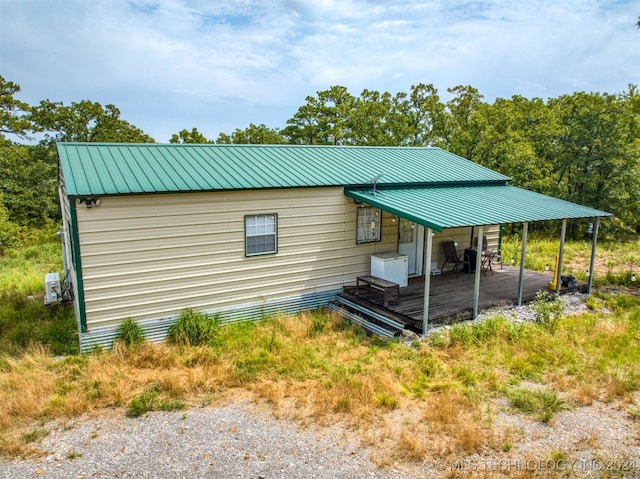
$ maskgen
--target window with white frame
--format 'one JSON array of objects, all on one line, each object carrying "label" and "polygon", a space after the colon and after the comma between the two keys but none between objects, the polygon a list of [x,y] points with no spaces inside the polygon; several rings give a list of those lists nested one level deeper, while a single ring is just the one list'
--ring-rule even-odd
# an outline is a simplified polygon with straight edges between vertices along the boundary
[{"label": "window with white frame", "polygon": [[357,225],[356,240],[357,244],[371,242],[376,242],[381,240],[381,209],[369,206],[362,206],[357,208],[357,212],[356,225]]},{"label": "window with white frame", "polygon": [[251,256],[267,254],[272,254],[277,252],[277,214],[260,214],[258,215],[245,215],[245,252],[246,256]]}]

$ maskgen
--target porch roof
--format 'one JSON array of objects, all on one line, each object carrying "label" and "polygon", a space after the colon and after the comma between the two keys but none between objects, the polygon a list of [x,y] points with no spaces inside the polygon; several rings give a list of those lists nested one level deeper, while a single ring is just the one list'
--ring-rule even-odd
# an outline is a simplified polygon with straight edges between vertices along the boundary
[{"label": "porch roof", "polygon": [[355,200],[371,205],[439,232],[446,228],[509,223],[613,216],[609,213],[509,185],[501,185],[399,188],[357,189],[345,189],[345,194]]}]

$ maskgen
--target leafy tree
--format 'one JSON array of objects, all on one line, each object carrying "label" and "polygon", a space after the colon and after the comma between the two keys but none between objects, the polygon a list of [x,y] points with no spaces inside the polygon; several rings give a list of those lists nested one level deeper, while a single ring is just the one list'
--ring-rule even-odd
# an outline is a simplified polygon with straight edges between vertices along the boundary
[{"label": "leafy tree", "polygon": [[[561,128],[559,137],[556,164],[559,174],[557,186],[563,197],[574,202],[613,212],[617,218],[617,226],[632,230],[638,222],[638,213],[640,204],[634,192],[638,192],[638,174],[639,170],[637,140],[637,115],[633,121],[633,106],[630,100],[620,96],[606,94],[577,92],[572,95],[564,95],[550,102]],[[629,95],[636,101],[636,91],[630,91]]]},{"label": "leafy tree", "polygon": [[355,99],[351,115],[349,121],[351,132],[351,142],[356,145],[387,146],[399,145],[402,141],[398,139],[397,130],[394,126],[393,98],[390,93],[386,92],[382,93],[364,89],[360,97]]},{"label": "leafy tree", "polygon": [[173,134],[169,142],[175,144],[201,144],[214,143],[214,141],[208,139],[197,130],[197,128],[194,128],[190,131],[185,129],[181,130],[178,134]]},{"label": "leafy tree", "polygon": [[[282,130],[251,124],[230,134],[221,133],[215,142],[241,144],[294,144],[439,146],[512,177],[516,185],[608,211],[616,215],[616,227],[628,230],[640,229],[640,95],[634,85],[620,95],[576,93],[545,101],[516,96],[486,104],[478,90],[470,86],[457,86],[446,91],[453,97],[443,104],[434,85],[421,83],[412,86],[409,92],[392,93],[365,90],[356,98],[343,86],[334,86],[308,97]],[[47,100],[34,107],[14,99],[21,87],[0,77],[0,179],[2,228],[17,225],[40,226],[59,215],[55,186],[56,168],[55,141],[153,142],[152,138],[120,117],[120,111],[113,105],[102,105],[86,100],[68,105]],[[171,143],[214,143],[194,128],[172,135]],[[12,144],[4,135],[13,134],[24,139],[32,131],[45,132],[45,140],[37,147]]]},{"label": "leafy tree", "polygon": [[308,96],[305,105],[301,106],[293,117],[287,121],[287,127],[282,131],[282,135],[294,144],[318,144],[335,145],[348,144],[352,141],[349,120],[355,103],[355,99],[344,86],[332,86],[329,90],[319,91],[316,97]]},{"label": "leafy tree", "polygon": [[31,122],[25,117],[29,109],[29,105],[16,99],[14,95],[21,91],[20,86],[12,82],[6,80],[0,74],[0,138],[4,139],[6,134],[13,134],[23,139],[28,138],[28,133],[32,128]]},{"label": "leafy tree", "polygon": [[353,97],[344,86],[333,86],[329,90],[319,91],[315,97],[310,96],[306,98],[306,104],[299,108],[282,133],[291,143],[304,144],[360,145],[397,145],[424,146],[434,144],[442,135],[445,117],[444,107],[434,86],[430,84],[413,85],[409,94],[401,92],[392,97],[390,93],[364,90],[358,98]]},{"label": "leafy tree", "polygon": [[620,209],[624,210],[624,214],[619,216],[625,227],[640,233],[640,93],[636,85],[629,85],[627,91],[621,93],[618,97],[622,104],[623,114],[623,129],[625,138],[627,165],[626,173],[624,177],[625,191],[619,197]]},{"label": "leafy tree", "polygon": [[443,134],[445,117],[445,109],[440,99],[436,88],[431,84],[421,84],[413,85],[409,94],[399,92],[394,98],[391,125],[397,144],[409,146],[431,146],[439,142]]},{"label": "leafy tree", "polygon": [[319,116],[319,110],[316,104],[316,98],[309,96],[306,99],[307,104],[300,107],[293,117],[287,121],[287,125],[282,132],[284,137],[288,138],[289,142],[295,144],[327,144],[326,132],[322,131],[321,120]]},{"label": "leafy tree", "polygon": [[4,255],[9,250],[16,247],[20,244],[19,235],[19,226],[9,221],[8,216],[8,211],[3,202],[3,196],[0,190],[0,255]]},{"label": "leafy tree", "polygon": [[44,143],[51,144],[57,141],[82,142],[126,142],[141,143],[154,142],[154,140],[138,128],[120,118],[120,111],[113,105],[109,104],[104,107],[99,103],[84,100],[77,103],[73,102],[68,107],[59,102],[52,102],[44,99],[38,106],[32,107],[29,118],[34,124],[38,131],[46,132]]},{"label": "leafy tree", "polygon": [[237,129],[230,135],[222,133],[219,136],[216,142],[219,144],[282,144],[286,142],[278,130],[269,128],[263,124],[257,125],[252,123],[244,130]]},{"label": "leafy tree", "polygon": [[546,104],[540,99],[530,100],[520,96],[514,96],[510,99],[498,99],[492,104],[481,104],[475,113],[475,124],[483,124],[483,130],[478,143],[474,149],[478,162],[511,177],[516,185],[540,192],[552,193],[552,179],[554,175],[553,154],[558,125]]},{"label": "leafy tree", "polygon": [[440,146],[467,159],[477,161],[476,148],[480,141],[484,130],[486,126],[481,115],[474,114],[481,108],[483,97],[478,90],[470,86],[458,86],[446,90],[455,96],[445,104],[447,115],[443,128],[443,136]]},{"label": "leafy tree", "polygon": [[3,205],[7,210],[7,220],[20,225],[35,227],[43,227],[48,221],[60,217],[57,193],[57,160],[53,151],[49,148],[38,146],[30,146],[11,144],[0,147],[0,188],[3,193]]}]

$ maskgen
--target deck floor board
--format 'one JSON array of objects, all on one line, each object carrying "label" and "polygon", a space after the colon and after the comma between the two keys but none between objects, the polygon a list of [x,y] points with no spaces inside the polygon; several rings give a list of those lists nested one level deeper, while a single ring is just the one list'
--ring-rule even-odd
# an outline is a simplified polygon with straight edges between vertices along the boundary
[{"label": "deck floor board", "polygon": [[[429,323],[434,324],[448,323],[472,317],[475,276],[464,273],[460,273],[458,278],[453,272],[446,272],[441,275],[431,277],[429,312]],[[480,282],[479,307],[480,311],[500,306],[513,305],[517,302],[519,269],[506,265],[501,268],[495,265],[493,274],[481,275]],[[375,305],[377,309],[382,308],[407,317],[407,323],[416,326],[422,324],[423,310],[424,278],[411,278],[408,286],[400,288],[400,302],[392,303],[385,309],[379,294],[361,294],[359,298]],[[553,278],[552,274],[525,270],[522,297],[524,302],[532,301],[540,290],[548,290],[549,283]],[[585,289],[586,284],[579,284],[579,288]]]}]

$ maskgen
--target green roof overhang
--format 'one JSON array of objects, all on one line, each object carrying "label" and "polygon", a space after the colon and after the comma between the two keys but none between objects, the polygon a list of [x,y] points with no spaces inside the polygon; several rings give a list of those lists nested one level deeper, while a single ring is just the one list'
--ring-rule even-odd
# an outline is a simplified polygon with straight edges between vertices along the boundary
[{"label": "green roof overhang", "polygon": [[613,217],[610,213],[605,212],[509,185],[500,185],[402,188],[388,189],[345,189],[345,194],[355,200],[360,201],[439,232],[446,228],[552,220],[600,217]]}]

